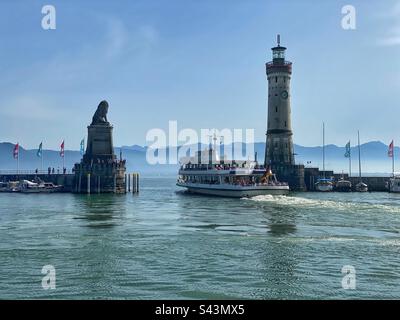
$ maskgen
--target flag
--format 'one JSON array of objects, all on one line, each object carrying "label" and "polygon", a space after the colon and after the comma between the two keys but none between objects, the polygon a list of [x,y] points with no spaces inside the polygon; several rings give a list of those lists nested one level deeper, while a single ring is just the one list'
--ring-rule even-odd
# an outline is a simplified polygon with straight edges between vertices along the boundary
[{"label": "flag", "polygon": [[346,145],[345,147],[346,149],[345,155],[343,155],[347,158],[350,158],[351,154],[350,140]]},{"label": "flag", "polygon": [[43,149],[42,151],[43,146],[42,142],[41,142],[37,151],[37,157],[41,157],[40,158],[42,157],[42,153]]},{"label": "flag", "polygon": [[83,138],[80,143],[80,154],[83,155],[84,155],[84,149],[85,141]]},{"label": "flag", "polygon": [[62,143],[60,147],[60,155],[63,159],[65,154],[64,147],[65,145],[63,140]]},{"label": "flag", "polygon": [[13,153],[13,155],[14,159],[18,159],[19,157],[19,143],[17,143],[14,148]]},{"label": "flag", "polygon": [[393,139],[389,146],[388,153],[388,157],[393,157],[394,147],[394,142]]}]

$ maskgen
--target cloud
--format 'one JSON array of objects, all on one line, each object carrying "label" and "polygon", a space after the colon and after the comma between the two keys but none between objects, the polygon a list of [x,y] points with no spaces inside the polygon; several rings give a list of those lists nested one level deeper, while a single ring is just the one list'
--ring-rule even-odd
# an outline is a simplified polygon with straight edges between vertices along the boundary
[{"label": "cloud", "polygon": [[381,16],[387,20],[391,20],[393,25],[392,26],[381,39],[378,39],[377,44],[380,46],[395,46],[400,45],[400,1],[394,5],[394,6],[392,10],[388,12],[385,16]]},{"label": "cloud", "polygon": [[400,35],[396,36],[390,37],[387,37],[383,39],[378,41],[378,45],[383,46],[395,46],[400,45]]},{"label": "cloud", "polygon": [[[110,16],[99,16],[96,21],[99,28],[99,37],[94,37],[93,41],[84,43],[78,47],[72,47],[68,50],[58,51],[49,59],[32,61],[23,67],[3,75],[0,82],[3,88],[8,86],[9,90],[0,97],[0,114],[11,116],[35,119],[44,119],[54,114],[55,110],[63,108],[62,104],[74,104],[74,100],[79,99],[82,103],[82,96],[88,96],[104,89],[104,80],[111,74],[116,74],[121,68],[121,60],[128,64],[135,60],[135,55],[144,53],[156,45],[158,38],[158,31],[152,25],[139,25],[130,27],[118,18]],[[80,108],[79,106],[69,106],[72,110]],[[53,106],[45,109],[44,105]]]},{"label": "cloud", "polygon": [[151,25],[143,25],[137,26],[133,29],[128,29],[121,19],[113,17],[103,17],[106,27],[104,45],[103,43],[105,55],[104,58],[108,59],[119,58],[125,54],[132,55],[132,51],[137,52],[143,51],[156,45],[159,37],[157,30]]},{"label": "cloud", "polygon": [[1,102],[0,115],[16,119],[42,120],[49,121],[54,121],[58,119],[64,119],[67,115],[67,110],[59,108],[54,107],[56,104],[48,99],[47,98],[35,95],[26,95],[24,96],[20,96],[6,100]]},{"label": "cloud", "polygon": [[105,44],[106,46],[105,51],[106,57],[110,58],[117,57],[122,53],[124,49],[127,44],[128,35],[124,25],[120,20],[114,18],[110,18],[106,21],[107,27],[105,38]]}]

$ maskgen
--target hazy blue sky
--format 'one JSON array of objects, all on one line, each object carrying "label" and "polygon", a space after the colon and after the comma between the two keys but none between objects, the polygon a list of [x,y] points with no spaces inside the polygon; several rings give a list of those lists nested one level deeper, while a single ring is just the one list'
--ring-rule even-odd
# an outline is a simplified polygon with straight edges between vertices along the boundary
[{"label": "hazy blue sky", "polygon": [[[0,141],[20,142],[24,147],[35,148],[43,139],[46,148],[56,148],[65,137],[67,149],[77,149],[98,103],[104,98],[110,102],[109,120],[115,125],[115,145],[145,144],[146,131],[152,128],[166,128],[169,120],[177,120],[180,128],[255,128],[256,141],[264,141],[266,126],[266,80],[264,63],[271,58],[270,48],[275,45],[276,33],[282,34],[282,44],[288,47],[287,58],[294,63],[292,83],[292,115],[295,143],[308,146],[321,144],[321,122],[326,121],[326,142],[343,145],[350,139],[355,140],[357,127],[361,130],[363,140],[381,140],[387,143],[394,137],[400,144],[400,1],[309,0],[275,1],[214,0],[106,1],[2,1],[0,6]],[[357,30],[346,31],[341,28],[341,7],[347,4],[355,5],[357,12]],[[46,4],[55,5],[57,12],[57,29],[45,31],[41,27],[41,7]]]}]

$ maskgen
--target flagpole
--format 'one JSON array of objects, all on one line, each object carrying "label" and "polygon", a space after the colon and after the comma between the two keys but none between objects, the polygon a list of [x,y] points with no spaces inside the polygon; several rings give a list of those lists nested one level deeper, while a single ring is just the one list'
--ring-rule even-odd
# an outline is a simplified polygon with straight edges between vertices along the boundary
[{"label": "flagpole", "polygon": [[17,161],[17,175],[19,175],[19,146],[18,146]]},{"label": "flagpole", "polygon": [[39,148],[38,152],[40,153],[41,167],[41,174],[43,171],[43,142],[41,142],[39,146]]},{"label": "flagpole", "polygon": [[395,150],[394,145],[394,141],[393,139],[393,143],[392,156],[392,174],[394,178],[395,167],[394,154],[394,148]]},{"label": "flagpole", "polygon": [[360,184],[362,181],[361,166],[361,153],[360,144],[360,140],[359,129],[358,132],[358,154],[359,158],[358,156],[359,160],[359,174]]},{"label": "flagpole", "polygon": [[351,146],[350,146],[349,161],[349,179],[351,176]]},{"label": "flagpole", "polygon": [[64,145],[63,152],[63,169],[62,170],[64,171],[62,171],[64,175],[65,163],[65,138],[63,141]]}]

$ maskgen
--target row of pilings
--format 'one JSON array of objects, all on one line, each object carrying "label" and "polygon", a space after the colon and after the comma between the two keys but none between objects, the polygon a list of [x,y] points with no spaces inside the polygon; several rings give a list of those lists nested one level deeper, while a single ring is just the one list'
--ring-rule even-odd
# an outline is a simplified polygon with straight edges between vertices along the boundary
[{"label": "row of pilings", "polygon": [[[77,178],[77,184],[76,193],[85,193],[89,194],[104,193],[104,184],[101,176],[88,173],[86,176],[79,175]],[[139,173],[134,173],[130,174],[125,174],[125,179],[123,188],[120,187],[120,183],[117,183],[117,175],[113,175],[112,191],[110,187],[107,190],[107,192],[118,193],[132,193],[134,194],[139,193],[140,187],[140,180]],[[82,179],[87,180],[83,183]],[[83,184],[86,188],[82,188]]]}]

